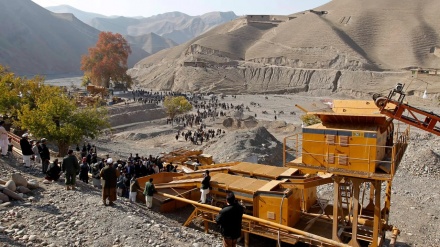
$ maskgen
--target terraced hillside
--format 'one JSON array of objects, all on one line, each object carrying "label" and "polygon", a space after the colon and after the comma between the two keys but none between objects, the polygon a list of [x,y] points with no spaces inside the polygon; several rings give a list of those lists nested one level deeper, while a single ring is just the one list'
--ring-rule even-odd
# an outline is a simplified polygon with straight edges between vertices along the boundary
[{"label": "terraced hillside", "polygon": [[[151,88],[167,90],[189,90],[257,93],[302,92],[317,95],[341,92],[357,95],[388,89],[398,82],[410,83],[414,78],[408,69],[417,67],[426,68],[440,68],[440,42],[439,38],[440,26],[436,11],[440,9],[440,2],[433,0],[390,0],[385,2],[378,0],[365,1],[357,0],[334,0],[329,3],[312,10],[285,16],[246,16],[221,25],[190,41],[177,47],[156,54],[141,61],[130,72],[143,85]],[[440,88],[434,84],[431,97],[439,96]],[[416,94],[424,93],[416,90]],[[438,77],[431,80],[438,81]]]}]

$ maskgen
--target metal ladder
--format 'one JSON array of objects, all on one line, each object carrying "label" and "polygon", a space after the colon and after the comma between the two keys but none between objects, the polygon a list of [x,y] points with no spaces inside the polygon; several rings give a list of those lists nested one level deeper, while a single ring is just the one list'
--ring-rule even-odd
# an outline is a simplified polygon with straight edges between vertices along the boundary
[{"label": "metal ladder", "polygon": [[[351,222],[352,208],[352,199],[351,201],[352,193],[352,184],[349,182],[343,182],[345,183],[341,183],[339,187],[340,193],[340,204],[343,209],[344,205],[348,212],[347,214],[348,216],[348,220],[346,223],[350,224],[349,223]],[[342,211],[343,220],[345,221],[345,216],[343,212]]]}]

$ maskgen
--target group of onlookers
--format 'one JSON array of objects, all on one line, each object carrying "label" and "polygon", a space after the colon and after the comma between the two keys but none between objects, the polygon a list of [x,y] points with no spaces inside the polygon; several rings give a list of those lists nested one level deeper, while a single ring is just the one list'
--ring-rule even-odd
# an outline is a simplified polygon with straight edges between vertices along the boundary
[{"label": "group of onlookers", "polygon": [[50,152],[46,144],[48,139],[44,138],[40,140],[29,140],[29,133],[24,133],[19,141],[24,165],[25,168],[30,168],[32,164],[31,165],[31,161],[34,161],[34,164],[39,164],[41,161],[42,173],[45,175],[49,167],[50,161]]}]

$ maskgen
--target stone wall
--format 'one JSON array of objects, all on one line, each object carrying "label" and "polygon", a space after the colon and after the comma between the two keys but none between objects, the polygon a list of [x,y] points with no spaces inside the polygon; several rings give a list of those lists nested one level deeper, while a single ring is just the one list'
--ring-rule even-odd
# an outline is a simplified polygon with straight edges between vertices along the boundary
[{"label": "stone wall", "polygon": [[284,22],[289,20],[289,18],[288,16],[278,15],[248,15],[247,14],[246,19],[248,23],[255,22]]}]

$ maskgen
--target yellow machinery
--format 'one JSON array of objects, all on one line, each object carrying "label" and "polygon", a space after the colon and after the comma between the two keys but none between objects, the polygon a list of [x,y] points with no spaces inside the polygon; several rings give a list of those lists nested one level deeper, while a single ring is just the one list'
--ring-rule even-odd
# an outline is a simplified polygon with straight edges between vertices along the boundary
[{"label": "yellow machinery", "polygon": [[[340,100],[342,101],[334,101],[332,111],[328,112],[308,112],[320,118],[322,122],[311,126],[304,127],[302,135],[297,135],[285,138],[284,144],[286,153],[290,152],[297,158],[292,161],[285,160],[284,165],[298,169],[303,173],[312,175],[321,172],[327,172],[333,174],[333,204],[328,206],[326,211],[332,220],[327,222],[331,228],[331,240],[346,243],[350,246],[361,246],[367,244],[372,247],[381,246],[385,238],[385,230],[393,231],[392,245],[399,231],[388,223],[390,208],[392,180],[407,146],[407,139],[409,135],[409,127],[401,132],[399,128],[395,129],[392,120],[381,114],[373,101]],[[383,182],[387,183],[385,196],[380,193]]]},{"label": "yellow machinery", "polygon": [[[318,116],[323,122],[302,128],[302,150],[297,149],[295,154],[298,158],[291,162],[294,167],[302,165],[314,169],[333,173],[346,174],[351,174],[357,172],[356,176],[367,177],[381,176],[385,178],[390,178],[395,172],[396,160],[391,160],[391,155],[394,130],[392,123],[388,120],[386,116],[379,114],[378,110],[373,101],[333,101],[334,111],[330,112],[314,112],[308,113]],[[296,142],[295,146],[300,145]],[[387,174],[381,174],[382,171]],[[301,154],[297,153],[301,150]],[[398,150],[401,152],[405,150]]]},{"label": "yellow machinery", "polygon": [[200,168],[195,166],[195,162],[198,161],[201,166],[208,166],[212,164],[213,164],[213,162],[212,155],[207,154],[203,154],[203,150],[191,150],[179,149],[163,155],[162,159],[165,163],[169,163],[178,164],[182,166],[184,166],[190,169],[184,169],[187,171],[193,171],[199,169],[197,168]]},{"label": "yellow machinery", "polygon": [[[391,247],[400,231],[388,223],[391,201],[391,190],[392,180],[407,146],[409,128],[402,131],[394,126],[392,120],[381,114],[373,101],[351,101],[334,101],[331,111],[309,113],[321,118],[321,123],[305,127],[302,134],[286,137],[284,141],[284,168],[243,162],[235,162],[205,166],[197,171],[185,174],[169,173],[161,173],[153,175],[157,190],[153,203],[160,206],[162,212],[171,211],[189,204],[195,207],[194,211],[185,223],[187,225],[197,218],[204,222],[205,231],[208,232],[209,224],[224,204],[227,191],[233,191],[238,199],[246,208],[246,214],[243,218],[243,229],[245,246],[249,246],[249,233],[292,244],[303,242],[315,246],[364,246],[377,247],[384,243],[386,231],[392,231]],[[202,175],[205,169],[210,169],[211,178],[211,192],[212,204],[198,204]],[[323,197],[317,192],[320,185],[327,189],[331,189],[333,196]],[[294,156],[295,160],[286,160],[288,152]],[[149,177],[140,178],[142,187]],[[380,193],[383,183],[386,187],[385,193]]]}]

